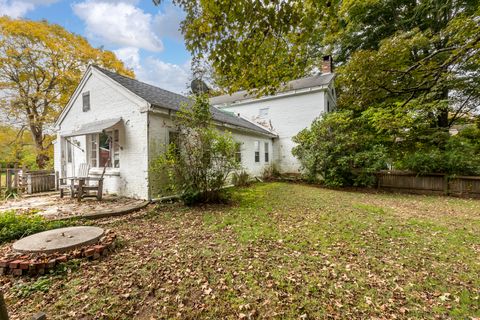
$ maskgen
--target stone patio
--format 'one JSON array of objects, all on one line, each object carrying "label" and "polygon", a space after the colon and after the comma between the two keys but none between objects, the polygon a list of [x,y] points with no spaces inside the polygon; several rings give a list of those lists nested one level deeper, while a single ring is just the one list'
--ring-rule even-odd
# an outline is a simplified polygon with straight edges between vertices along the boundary
[{"label": "stone patio", "polygon": [[144,200],[126,198],[106,195],[100,202],[94,198],[87,198],[78,203],[76,199],[71,199],[70,197],[60,198],[58,193],[14,199],[0,202],[0,212],[10,210],[14,210],[21,212],[35,210],[40,214],[50,219],[57,219],[73,217],[81,217],[90,218],[111,216],[131,212],[146,206],[148,202]]}]

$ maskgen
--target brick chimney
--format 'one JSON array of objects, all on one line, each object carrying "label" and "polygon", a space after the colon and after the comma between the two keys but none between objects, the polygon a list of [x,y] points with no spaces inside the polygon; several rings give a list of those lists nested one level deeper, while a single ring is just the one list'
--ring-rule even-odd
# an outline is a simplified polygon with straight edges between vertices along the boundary
[{"label": "brick chimney", "polygon": [[328,55],[323,57],[322,66],[322,73],[325,74],[332,73],[333,71],[333,60],[331,55]]}]

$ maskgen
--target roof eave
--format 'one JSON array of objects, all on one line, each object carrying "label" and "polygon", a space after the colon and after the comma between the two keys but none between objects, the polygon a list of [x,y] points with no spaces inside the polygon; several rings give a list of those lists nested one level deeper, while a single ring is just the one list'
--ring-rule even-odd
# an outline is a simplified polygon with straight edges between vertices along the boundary
[{"label": "roof eave", "polygon": [[328,90],[329,84],[324,85],[320,86],[298,89],[290,90],[277,93],[277,94],[270,96],[253,97],[249,97],[244,99],[235,100],[222,102],[210,102],[211,104],[220,108],[224,107],[226,105],[234,105],[232,104],[238,105],[245,104],[253,102],[261,101],[265,101],[279,99],[290,96],[306,94],[313,92],[325,91]]}]

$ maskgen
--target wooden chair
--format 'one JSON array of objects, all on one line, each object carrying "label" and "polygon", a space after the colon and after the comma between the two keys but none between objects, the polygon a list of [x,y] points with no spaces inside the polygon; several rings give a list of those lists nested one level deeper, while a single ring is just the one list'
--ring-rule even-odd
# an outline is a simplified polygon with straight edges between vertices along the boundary
[{"label": "wooden chair", "polygon": [[62,198],[64,197],[65,189],[69,191],[72,198],[74,197],[77,192],[78,188],[77,187],[74,183],[74,179],[83,178],[84,178],[88,177],[90,168],[89,164],[85,163],[80,163],[78,171],[78,175],[75,177],[67,177],[59,178],[58,185],[58,187],[60,191],[60,197]]},{"label": "wooden chair", "polygon": [[[102,173],[100,177],[88,177],[79,181],[79,188],[77,196],[79,201],[85,197],[96,197],[100,201],[102,200],[103,190],[103,183],[104,177],[108,163],[108,161],[104,167]],[[90,182],[94,182],[94,185],[90,184]],[[93,195],[90,191],[94,191]]]}]

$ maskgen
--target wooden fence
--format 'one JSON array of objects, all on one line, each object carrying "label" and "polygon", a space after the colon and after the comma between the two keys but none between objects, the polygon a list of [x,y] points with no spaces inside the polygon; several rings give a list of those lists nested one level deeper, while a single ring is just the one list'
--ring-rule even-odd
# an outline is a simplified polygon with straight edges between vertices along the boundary
[{"label": "wooden fence", "polygon": [[20,194],[25,193],[31,194],[56,190],[58,190],[58,173],[52,170],[40,170],[32,171],[25,168],[20,169],[16,166],[13,168],[0,168],[0,190],[4,189],[8,191],[14,191]]},{"label": "wooden fence", "polygon": [[401,192],[428,194],[450,195],[464,197],[471,197],[480,198],[480,177],[474,176],[449,176],[445,174],[435,174],[419,175],[415,173],[408,172],[388,171],[383,171],[378,173],[377,174],[377,185],[379,189]]}]

